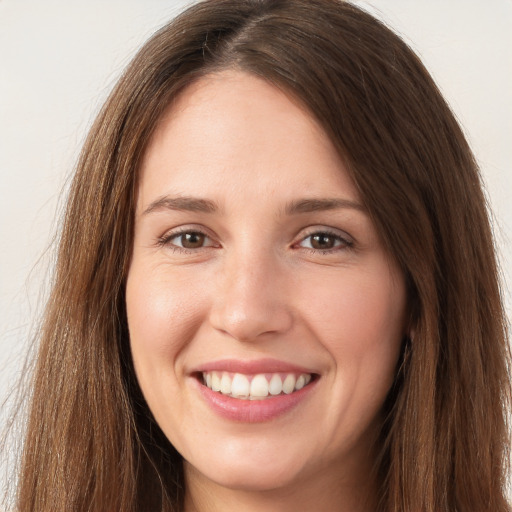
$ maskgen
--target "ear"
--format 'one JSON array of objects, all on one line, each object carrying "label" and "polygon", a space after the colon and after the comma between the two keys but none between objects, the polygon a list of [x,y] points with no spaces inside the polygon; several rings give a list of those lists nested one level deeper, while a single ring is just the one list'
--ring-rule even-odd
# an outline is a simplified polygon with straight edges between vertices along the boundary
[{"label": "ear", "polygon": [[410,342],[414,340],[416,335],[416,330],[418,321],[418,317],[412,311],[408,311],[405,322],[404,329],[404,335]]}]

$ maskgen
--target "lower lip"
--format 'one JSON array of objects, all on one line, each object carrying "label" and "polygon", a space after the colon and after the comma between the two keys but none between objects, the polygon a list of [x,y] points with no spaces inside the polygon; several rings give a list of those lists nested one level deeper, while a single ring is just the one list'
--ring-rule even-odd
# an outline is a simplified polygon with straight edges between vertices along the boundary
[{"label": "lower lip", "polygon": [[248,423],[254,423],[270,421],[280,416],[285,414],[299,405],[310,393],[317,384],[317,380],[314,380],[303,388],[290,394],[285,394],[274,396],[261,400],[245,400],[233,398],[211,390],[206,386],[196,381],[200,392],[207,403],[216,413],[225,418],[234,421]]}]

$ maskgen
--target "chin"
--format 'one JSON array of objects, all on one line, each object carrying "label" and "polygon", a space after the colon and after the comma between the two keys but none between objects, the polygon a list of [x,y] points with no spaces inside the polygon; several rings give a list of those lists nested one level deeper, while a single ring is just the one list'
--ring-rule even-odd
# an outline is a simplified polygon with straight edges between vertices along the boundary
[{"label": "chin", "polygon": [[242,457],[233,457],[222,455],[215,456],[205,464],[192,465],[189,461],[185,463],[185,471],[192,473],[197,477],[209,480],[220,486],[230,489],[248,491],[269,491],[280,488],[284,488],[291,484],[298,478],[301,465],[299,461],[284,459],[277,449],[274,453],[274,461],[271,456],[266,456],[263,462],[261,455],[253,457],[249,454]]},{"label": "chin", "polygon": [[270,465],[258,468],[242,466],[223,468],[218,465],[210,474],[203,474],[203,476],[222,487],[240,491],[255,492],[261,492],[270,491],[286,487],[292,483],[295,475],[291,475],[289,471],[282,470],[270,467]]}]

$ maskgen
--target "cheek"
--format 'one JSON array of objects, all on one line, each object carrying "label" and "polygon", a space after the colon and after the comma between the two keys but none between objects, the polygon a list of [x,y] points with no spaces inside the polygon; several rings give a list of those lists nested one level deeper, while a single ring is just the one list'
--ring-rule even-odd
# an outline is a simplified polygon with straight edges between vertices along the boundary
[{"label": "cheek", "polygon": [[309,296],[307,310],[304,315],[307,319],[308,325],[330,354],[337,368],[344,370],[344,375],[350,373],[355,381],[361,378],[368,382],[384,378],[391,383],[404,333],[405,289],[401,279],[395,277],[387,267],[369,273],[348,273],[339,272],[317,289],[315,294]]},{"label": "cheek", "polygon": [[153,380],[158,373],[172,370],[182,351],[193,337],[198,327],[198,318],[202,309],[199,292],[190,281],[182,282],[178,279],[170,279],[165,272],[157,271],[159,269],[140,271],[133,265],[128,276],[126,291],[126,304],[132,354],[137,375],[142,387],[147,378]]},{"label": "cheek", "polygon": [[342,276],[341,272],[310,297],[307,315],[308,326],[329,354],[333,370],[327,377],[331,393],[329,401],[328,424],[332,426],[331,435],[339,442],[338,446],[348,446],[343,440],[352,439],[348,445],[357,444],[361,434],[373,427],[394,379],[404,332],[405,289],[400,279],[394,279],[384,268],[383,272]]},{"label": "cheek", "polygon": [[403,322],[405,302],[404,285],[387,272],[383,275],[367,274],[340,274],[327,281],[320,287],[316,287],[316,294],[308,293],[309,298],[306,302],[312,318],[317,318],[327,332],[351,331],[361,337],[374,331],[389,332],[403,331]]}]

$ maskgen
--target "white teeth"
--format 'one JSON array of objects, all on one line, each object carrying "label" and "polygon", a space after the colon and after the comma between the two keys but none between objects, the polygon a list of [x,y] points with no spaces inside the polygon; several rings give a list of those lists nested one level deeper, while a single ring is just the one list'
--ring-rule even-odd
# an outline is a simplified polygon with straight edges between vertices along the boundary
[{"label": "white teeth", "polygon": [[261,374],[254,376],[251,382],[250,389],[250,393],[251,397],[264,397],[268,396],[269,392],[269,384],[265,376],[265,375]]},{"label": "white teeth", "polygon": [[269,395],[276,396],[283,393],[290,394],[301,389],[310,382],[312,378],[311,374],[284,374],[280,373],[268,374],[258,374],[251,377],[240,373],[218,372],[203,372],[203,383],[212,390],[234,398],[256,400],[266,399]]},{"label": "white teeth", "polygon": [[222,374],[220,389],[221,393],[226,394],[231,394],[231,384],[232,382],[230,376],[226,373]]},{"label": "white teeth", "polygon": [[250,384],[248,378],[242,374],[236,373],[233,378],[231,385],[231,394],[237,396],[249,396],[250,392]]},{"label": "white teeth", "polygon": [[287,375],[283,383],[283,392],[287,394],[291,394],[294,390],[295,386],[295,376],[292,374],[288,374],[290,375]]},{"label": "white teeth", "polygon": [[271,379],[269,385],[269,391],[271,395],[279,395],[282,391],[282,381],[279,375],[275,374],[274,374]]},{"label": "white teeth", "polygon": [[[214,391],[220,391],[221,387],[221,380],[217,372],[213,372],[212,374],[212,378],[211,389]],[[208,381],[207,384],[208,386]]]}]

